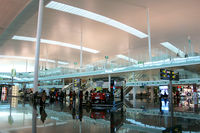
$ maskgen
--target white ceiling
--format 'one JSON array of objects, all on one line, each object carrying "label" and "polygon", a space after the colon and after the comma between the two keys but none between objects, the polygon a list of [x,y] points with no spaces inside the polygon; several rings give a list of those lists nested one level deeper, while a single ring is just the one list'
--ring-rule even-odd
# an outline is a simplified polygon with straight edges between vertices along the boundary
[{"label": "white ceiling", "polygon": [[[147,33],[146,11],[144,7],[148,7],[150,11],[150,20],[152,44],[152,55],[157,56],[168,50],[160,45],[161,42],[169,41],[184,52],[184,47],[188,48],[188,42],[187,37],[191,35],[192,44],[194,51],[200,53],[200,25],[199,27],[200,19],[200,7],[199,9],[200,1],[198,0],[121,0],[56,0],[56,1],[91,11],[104,16],[111,18],[135,28],[145,33]],[[83,41],[84,47],[92,48],[101,52],[96,54],[85,52],[83,54],[83,63],[87,64],[95,62],[99,60],[103,60],[106,55],[108,55],[110,59],[115,57],[118,54],[130,55],[133,58],[140,60],[143,58],[148,58],[148,43],[147,38],[143,39],[138,38],[125,32],[107,25],[74,15],[45,8],[44,9],[43,25],[42,34],[42,38],[80,45],[81,35],[81,27],[82,25]],[[6,55],[23,56],[34,57],[34,43],[21,41],[11,40],[12,35],[17,35],[35,37],[36,35],[37,13],[37,1],[25,0],[0,0],[1,3],[0,8],[0,31],[2,38],[0,38],[0,55]],[[41,58],[47,58],[55,60],[67,61],[72,64],[75,62],[79,62],[80,58],[80,52],[79,50],[58,46],[54,46],[45,44],[41,44],[41,52],[40,54]],[[23,9],[25,6],[29,7],[31,3],[34,8]],[[17,18],[13,21],[15,17]]]}]

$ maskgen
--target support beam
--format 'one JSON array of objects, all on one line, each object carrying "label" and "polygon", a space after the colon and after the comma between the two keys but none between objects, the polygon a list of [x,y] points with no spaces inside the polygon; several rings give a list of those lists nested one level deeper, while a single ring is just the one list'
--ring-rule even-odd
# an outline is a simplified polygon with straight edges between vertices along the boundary
[{"label": "support beam", "polygon": [[151,46],[151,39],[150,26],[149,13],[149,8],[147,8],[147,21],[148,35],[148,39],[149,53],[149,60],[151,63],[152,59]]},{"label": "support beam", "polygon": [[82,61],[83,59],[82,60],[83,56],[83,48],[82,44],[83,46],[82,42],[83,44],[82,37],[82,25],[81,27],[81,40],[80,45],[81,43],[80,52],[80,71],[82,71]]},{"label": "support beam", "polygon": [[38,91],[38,71],[39,63],[40,47],[40,41],[42,29],[42,25],[43,13],[43,2],[45,1],[41,0],[39,2],[38,20],[37,27],[36,43],[35,59],[34,74],[34,92]]},{"label": "support beam", "polygon": [[111,75],[109,73],[108,78],[108,82],[109,80],[108,84],[109,88],[108,89],[110,93],[111,91],[111,84],[110,86],[111,82]]}]

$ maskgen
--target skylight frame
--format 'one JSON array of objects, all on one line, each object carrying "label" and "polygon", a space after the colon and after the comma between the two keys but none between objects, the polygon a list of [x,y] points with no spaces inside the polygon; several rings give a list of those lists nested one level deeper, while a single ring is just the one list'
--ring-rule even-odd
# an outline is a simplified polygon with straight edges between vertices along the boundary
[{"label": "skylight frame", "polygon": [[[4,58],[15,59],[28,60],[34,60],[36,59],[32,57],[18,56],[14,56],[4,55],[0,55],[0,58]],[[56,61],[54,60],[48,59],[40,58],[40,61],[43,62],[56,63]],[[57,63],[62,65],[66,65],[70,63],[67,62],[59,61]]]},{"label": "skylight frame", "polygon": [[163,42],[159,44],[161,44],[161,45],[168,49],[176,54],[180,54],[178,55],[183,58],[185,57],[185,53],[173,45],[172,43],[168,42]]},{"label": "skylight frame", "polygon": [[56,10],[69,13],[72,14],[87,18],[92,20],[106,24],[119,29],[129,33],[139,38],[144,38],[148,37],[148,35],[132,27],[115,20],[101,15],[84,9],[79,8],[65,4],[53,1],[50,1],[45,7],[47,8]]},{"label": "skylight frame", "polygon": [[117,57],[123,59],[127,61],[134,62],[132,63],[138,64],[138,61],[132,58],[130,58],[124,55],[120,54],[118,54]]},{"label": "skylight frame", "polygon": [[[45,43],[50,45],[54,45],[66,47],[76,49],[81,50],[81,46],[76,45],[74,44],[66,43],[58,41],[51,40],[45,39],[41,39],[40,41],[41,43]],[[14,40],[27,41],[32,42],[36,42],[36,38],[24,36],[22,36],[15,35],[11,38]],[[82,50],[88,52],[95,54],[99,53],[99,51],[89,48],[85,47],[82,47]]]}]

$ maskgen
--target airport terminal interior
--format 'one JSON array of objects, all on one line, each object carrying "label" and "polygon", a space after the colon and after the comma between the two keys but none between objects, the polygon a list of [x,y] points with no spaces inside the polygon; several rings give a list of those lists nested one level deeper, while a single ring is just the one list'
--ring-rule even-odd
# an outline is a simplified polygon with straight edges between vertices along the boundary
[{"label": "airport terminal interior", "polygon": [[0,133],[200,133],[200,19],[200,0],[0,0],[0,122]]}]

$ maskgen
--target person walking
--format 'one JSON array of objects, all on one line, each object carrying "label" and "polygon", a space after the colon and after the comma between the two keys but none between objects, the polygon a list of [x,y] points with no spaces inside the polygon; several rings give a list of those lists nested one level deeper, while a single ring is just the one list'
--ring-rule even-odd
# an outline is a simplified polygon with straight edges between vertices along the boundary
[{"label": "person walking", "polygon": [[85,93],[85,99],[87,102],[89,93],[87,90]]},{"label": "person walking", "polygon": [[63,103],[64,94],[62,90],[61,91],[59,96],[61,97],[59,98],[61,103]]},{"label": "person walking", "polygon": [[75,107],[76,101],[76,94],[74,90],[72,94],[73,100],[73,107]]},{"label": "person walking", "polygon": [[46,91],[44,89],[41,96],[41,105],[44,106],[45,106],[46,98]]}]

